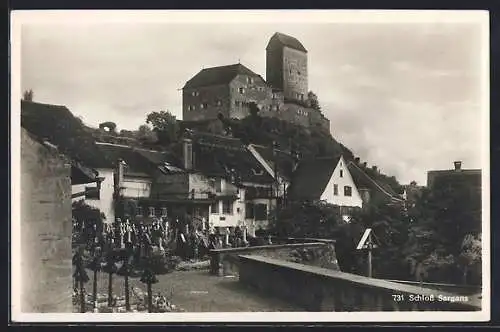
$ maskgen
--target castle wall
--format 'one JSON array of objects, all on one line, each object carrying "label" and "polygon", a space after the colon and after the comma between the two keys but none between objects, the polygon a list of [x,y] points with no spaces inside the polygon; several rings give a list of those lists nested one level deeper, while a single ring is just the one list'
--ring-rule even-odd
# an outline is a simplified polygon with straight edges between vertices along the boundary
[{"label": "castle wall", "polygon": [[216,119],[221,112],[226,117],[228,117],[230,112],[231,104],[230,94],[228,85],[217,85],[213,86],[201,87],[183,90],[183,120],[188,121],[193,121],[209,119]]},{"label": "castle wall", "polygon": [[238,75],[230,84],[230,99],[231,103],[230,112],[230,117],[240,119],[249,115],[250,110],[248,105],[250,102],[254,102],[259,105],[265,108],[268,108],[271,102],[271,91],[262,78],[258,77],[250,77],[246,75]]}]

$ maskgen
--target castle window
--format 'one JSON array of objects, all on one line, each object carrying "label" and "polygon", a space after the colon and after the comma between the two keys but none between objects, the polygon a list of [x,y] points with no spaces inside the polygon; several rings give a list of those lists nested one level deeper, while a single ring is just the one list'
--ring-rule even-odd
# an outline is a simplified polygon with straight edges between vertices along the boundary
[{"label": "castle window", "polygon": [[221,100],[217,100],[216,102],[216,106],[222,106],[222,101]]},{"label": "castle window", "polygon": [[238,90],[240,94],[244,94],[245,90],[243,87],[240,87]]},{"label": "castle window", "polygon": [[350,196],[348,197],[352,196],[352,188],[349,186],[344,186],[344,196]]},{"label": "castle window", "polygon": [[334,195],[337,196],[338,194],[338,184],[334,184],[333,191],[334,191]]}]

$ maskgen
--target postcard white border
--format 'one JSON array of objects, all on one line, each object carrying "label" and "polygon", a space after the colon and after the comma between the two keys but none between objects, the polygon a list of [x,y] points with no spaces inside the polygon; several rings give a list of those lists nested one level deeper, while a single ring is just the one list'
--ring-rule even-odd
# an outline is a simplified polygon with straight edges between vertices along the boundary
[{"label": "postcard white border", "polygon": [[[11,16],[11,38],[10,42],[11,76],[11,221],[11,316],[13,322],[191,322],[439,322],[447,322],[486,321],[490,320],[490,221],[489,104],[489,13],[485,11],[440,11],[336,10],[254,10],[250,11],[234,10],[212,11],[187,10],[171,11],[43,11],[31,10],[29,11],[12,11]],[[482,207],[483,281],[482,310],[477,312],[292,312],[270,312],[266,313],[242,312],[143,314],[134,313],[120,314],[80,314],[76,313],[40,314],[20,313],[20,278],[16,278],[20,273],[20,199],[20,141],[21,49],[21,25],[26,24],[59,24],[63,23],[78,24],[113,23],[166,23],[214,23],[218,24],[265,23],[381,23],[418,23],[431,22],[454,23],[477,23],[482,25],[482,58],[483,72],[482,89],[483,93],[482,108],[483,147],[482,154],[482,186],[483,194]]]}]

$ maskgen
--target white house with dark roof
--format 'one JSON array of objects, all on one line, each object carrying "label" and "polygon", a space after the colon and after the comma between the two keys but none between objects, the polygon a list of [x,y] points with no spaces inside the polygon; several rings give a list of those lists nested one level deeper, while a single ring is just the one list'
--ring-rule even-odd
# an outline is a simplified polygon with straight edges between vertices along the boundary
[{"label": "white house with dark roof", "polygon": [[351,175],[347,164],[342,155],[335,157],[327,157],[301,161],[295,171],[289,191],[288,196],[291,200],[316,201],[323,201],[340,207],[340,212],[343,217],[347,217],[351,208],[361,208],[363,205],[362,197]]}]

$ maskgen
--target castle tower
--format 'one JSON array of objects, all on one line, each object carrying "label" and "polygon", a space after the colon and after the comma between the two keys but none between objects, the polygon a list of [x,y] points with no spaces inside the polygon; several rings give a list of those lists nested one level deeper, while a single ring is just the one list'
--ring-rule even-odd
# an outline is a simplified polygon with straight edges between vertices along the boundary
[{"label": "castle tower", "polygon": [[307,99],[308,87],[307,58],[307,51],[301,43],[296,38],[277,32],[270,39],[266,49],[266,82],[274,89],[282,90],[284,95],[285,100],[297,100],[302,101]]}]

